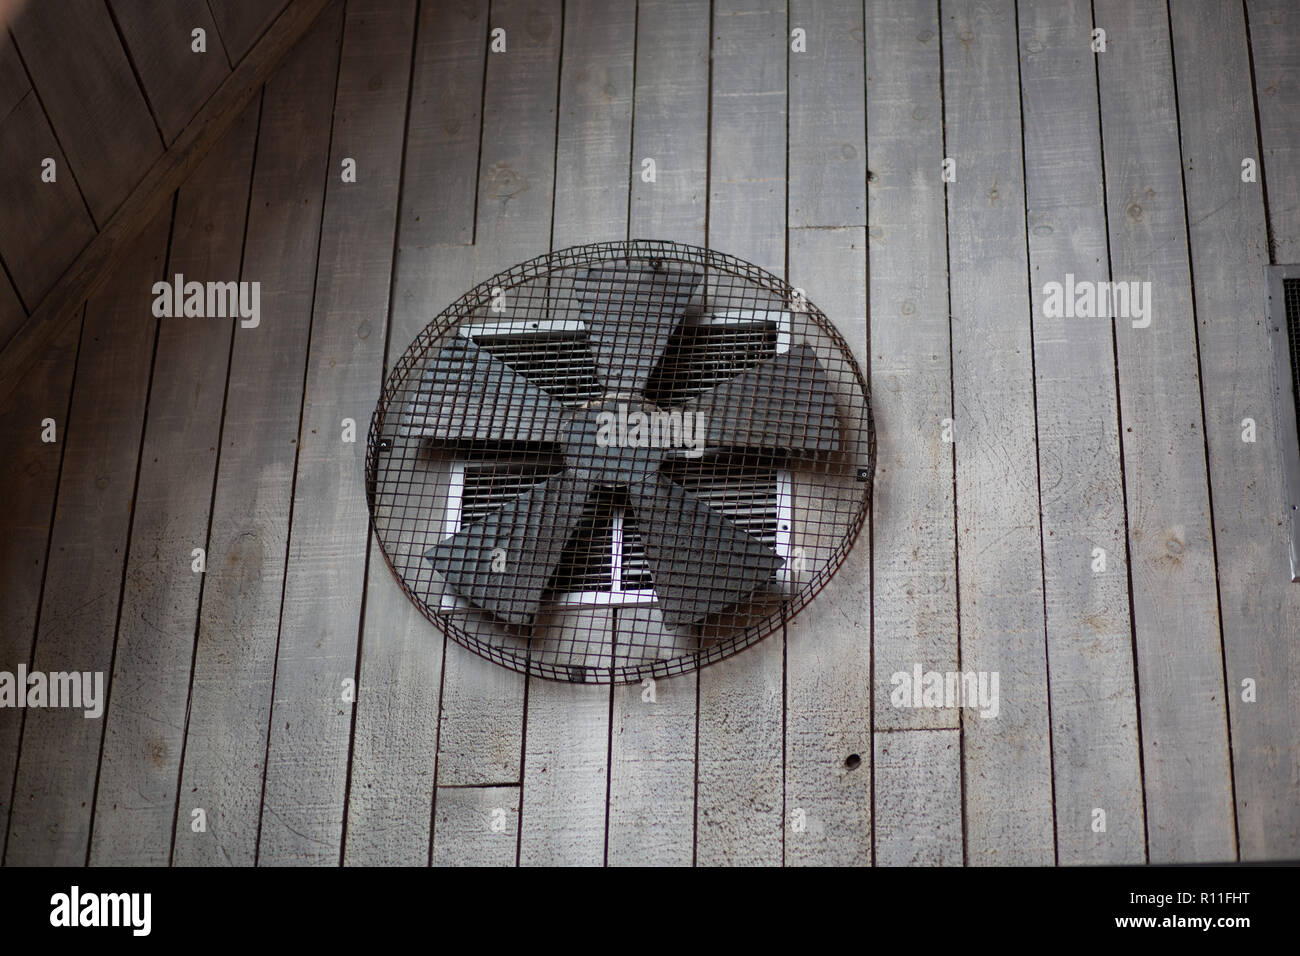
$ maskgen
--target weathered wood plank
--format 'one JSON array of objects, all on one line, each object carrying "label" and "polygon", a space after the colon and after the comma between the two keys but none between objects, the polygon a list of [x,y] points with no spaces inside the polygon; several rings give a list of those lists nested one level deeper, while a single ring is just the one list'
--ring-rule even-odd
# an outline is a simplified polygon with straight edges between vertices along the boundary
[{"label": "weathered wood plank", "polygon": [[[10,169],[0,182],[0,254],[20,296],[30,309],[41,299],[96,231],[82,198],[12,42],[0,46],[0,155],[5,156]],[[20,328],[26,315],[21,311],[0,326],[0,348]],[[54,160],[55,182],[42,182],[46,158]]]},{"label": "weathered wood plank", "polygon": [[488,0],[421,2],[406,145],[405,182],[420,178],[421,189],[403,189],[401,246],[410,247],[472,241],[481,121],[484,58],[487,50]]},{"label": "weathered wood plank", "polygon": [[[786,833],[785,863],[795,865],[870,865],[872,854],[872,807],[871,752],[872,704],[870,611],[871,597],[871,545],[865,524],[854,546],[826,588],[787,625],[785,764],[785,803],[788,815],[802,809],[802,828]],[[860,227],[791,229],[789,233],[790,280],[838,327],[865,373],[868,343],[867,319],[866,228]],[[833,508],[837,517],[846,516],[862,492],[855,479],[795,472],[792,477],[795,519],[804,523],[792,529],[797,548],[802,546],[810,571],[821,566],[839,538],[817,527],[817,508]],[[844,88],[836,95],[841,102],[864,90],[861,60],[856,76],[850,71]],[[809,187],[792,163],[791,197]],[[796,78],[791,76],[791,103],[794,110]],[[843,29],[849,43],[857,44],[848,29]],[[860,135],[858,155],[866,156]]]},{"label": "weathered wood plank", "polygon": [[[193,548],[207,548],[207,533],[234,319],[176,317],[161,320],[151,387],[112,678],[114,697],[106,716],[90,858],[92,865],[165,865],[169,864],[202,578],[193,568]],[[239,275],[258,114],[257,104],[252,104],[179,192],[166,275],[201,281],[231,281]]]},{"label": "weathered wood plank", "polygon": [[1297,132],[1295,117],[1300,114],[1300,51],[1294,41],[1300,20],[1300,10],[1285,0],[1247,0],[1246,7],[1252,56],[1264,179],[1268,194],[1268,220],[1271,231],[1271,261],[1278,263],[1300,263],[1300,136]]},{"label": "weathered wood plank", "polygon": [[225,51],[232,66],[239,63],[267,29],[286,4],[286,0],[206,0],[219,30]]},{"label": "weathered wood plank", "polygon": [[[267,85],[262,105],[241,280],[261,283],[261,324],[235,330],[208,546],[208,566],[201,607],[173,862],[178,863],[255,863],[292,488],[292,481],[308,341],[342,17],[340,5],[319,19]],[[192,832],[191,813],[199,807],[206,812],[207,832]]]},{"label": "weathered wood plank", "polygon": [[[342,693],[346,682],[355,682],[369,527],[364,482],[366,424],[383,364],[387,315],[415,16],[415,0],[353,0],[347,6],[338,81],[298,453],[284,597],[281,616],[258,863],[333,864],[340,860],[353,709]],[[342,181],[343,163],[355,160],[356,182]],[[349,419],[354,429],[350,443],[342,439]]]},{"label": "weathered wood plank", "polygon": [[[709,213],[707,243],[711,248],[739,256],[784,278],[786,254],[787,13],[785,3],[774,0],[720,0],[714,4]],[[780,864],[783,852],[782,764],[784,635],[777,632],[737,656],[705,668],[699,675],[696,861],[705,865]]]},{"label": "weathered wood plank", "polygon": [[1062,864],[1142,862],[1146,856],[1125,539],[1126,527],[1120,460],[1112,322],[1108,319],[1045,315],[1046,285],[1067,283],[1067,274],[1084,281],[1105,281],[1109,275],[1094,58],[1089,45],[1092,23],[1090,3],[1079,0],[1063,5],[1033,1],[1019,5],[1019,30],[1042,523],[1058,860]]},{"label": "weathered wood plank", "polygon": [[[487,54],[473,280],[477,283],[520,260],[548,251],[555,172],[554,150],[562,18],[561,5],[553,0],[509,0],[493,4],[489,27],[506,30],[507,52]],[[524,678],[449,641],[445,659],[438,767],[438,784],[476,784],[519,783],[521,774]]]},{"label": "weathered wood plank", "polygon": [[[171,0],[162,4],[149,0],[110,0],[110,7],[154,118],[161,132],[164,144],[170,145],[202,105],[230,73],[230,66],[205,0]],[[194,52],[192,33],[194,29],[204,29],[206,51]]]},{"label": "weathered wood plank", "polygon": [[250,54],[210,98],[169,149],[155,161],[137,187],[68,268],[60,282],[45,297],[0,352],[0,395],[8,394],[25,371],[67,324],[80,317],[82,303],[108,280],[129,250],[131,240],[164,205],[170,204],[172,196],[253,97],[259,94],[266,77],[331,0],[293,0]]},{"label": "weathered wood plank", "polygon": [[[386,364],[390,368],[438,310],[462,293],[473,266],[473,247],[443,243],[468,242],[472,234],[486,32],[487,0],[463,8],[454,4],[420,4],[401,194],[401,207]],[[429,861],[444,638],[419,612],[399,587],[373,536],[367,575],[359,688],[353,744],[353,765],[346,831],[345,863],[423,865]],[[517,809],[517,790],[510,804]]]},{"label": "weathered wood plank", "polygon": [[105,4],[98,0],[68,0],[62,3],[29,4],[12,26],[13,36],[96,223],[104,224],[162,151],[162,142]]},{"label": "weathered wood plank", "polygon": [[961,759],[959,730],[917,730],[878,732],[875,736],[875,804],[873,820],[876,844],[876,864],[880,866],[960,866],[963,860],[961,806]]},{"label": "weathered wood plank", "polygon": [[801,41],[802,52],[789,53],[789,227],[862,226],[866,223],[864,25],[862,8],[853,4],[819,3],[814,0],[791,0],[789,7],[789,29],[805,31]]},{"label": "weathered wood plank", "polygon": [[[6,598],[0,602],[0,659],[7,670],[31,661],[54,506],[64,452],[70,397],[82,324],[69,325],[14,392],[0,406],[0,446],[10,450],[0,465],[0,495],[8,504],[0,512],[0,591]],[[9,814],[24,710],[0,708],[0,828],[0,859],[7,841]],[[6,296],[0,283],[0,315],[23,314],[15,296]],[[42,441],[43,420],[53,418],[56,429],[53,442]]]},{"label": "weathered wood plank", "polygon": [[[638,6],[629,236],[671,239],[698,245],[704,243],[709,91],[709,3],[699,0],[688,3],[644,0]],[[693,859],[697,674],[656,682],[653,702],[643,699],[643,684],[619,685],[614,688],[606,859],[612,865],[689,865]],[[646,182],[640,173],[644,158],[655,159],[655,181]],[[620,612],[619,619],[632,627],[631,610]]]},{"label": "weathered wood plank", "polygon": [[[1300,778],[1300,588],[1289,582],[1286,531],[1280,520],[1285,501],[1272,400],[1272,383],[1260,368],[1270,350],[1267,325],[1261,318],[1266,294],[1264,266],[1269,260],[1261,184],[1242,182],[1242,162],[1258,151],[1245,24],[1240,7],[1201,2],[1170,6],[1186,201],[1213,505],[1235,785],[1237,831],[1242,859],[1286,859],[1300,855],[1300,806],[1296,786]],[[1243,442],[1243,422],[1253,418],[1258,437],[1255,443]],[[1255,701],[1245,702],[1242,682],[1249,679],[1258,686]],[[1293,112],[1287,125],[1293,147],[1300,139]],[[1270,160],[1264,165],[1270,200],[1275,196]],[[1294,41],[1300,18],[1293,18],[1290,40]],[[1292,52],[1293,70],[1300,63]]]},{"label": "weathered wood plank", "polygon": [[[583,243],[625,239],[628,227],[628,202],[636,16],[635,2],[571,1],[566,5],[560,88],[552,249]],[[521,820],[520,863],[598,865],[604,861],[611,689],[533,678],[529,682]],[[586,612],[581,616],[560,614],[557,626],[579,629],[584,639],[593,639],[596,628],[613,642],[613,614]]]},{"label": "weathered wood plank", "polygon": [[517,858],[520,790],[517,786],[493,787],[439,787],[437,794],[437,809],[434,830],[434,845],[433,865],[438,866],[514,866]]},{"label": "weathered wood plank", "polygon": [[1112,281],[1150,283],[1147,318],[1116,319],[1120,413],[1125,471],[1149,857],[1152,862],[1224,860],[1236,856],[1219,620],[1192,295],[1167,13],[1163,3],[1097,1],[1094,18],[1107,30],[1107,50],[1098,63]]},{"label": "weathered wood plank", "polygon": [[[869,865],[871,861],[871,729],[870,540],[865,528],[829,586],[787,626],[784,766],[786,815],[802,810],[803,825],[786,833],[786,864]],[[790,3],[790,27],[805,30],[806,50],[789,55],[789,279],[823,311],[844,336],[866,376],[867,346],[865,58],[863,9],[798,1]],[[796,521],[805,509],[850,506],[831,478],[796,472],[793,478]],[[836,544],[808,522],[791,530],[814,568]]]},{"label": "weathered wood plank", "polygon": [[[941,672],[956,671],[958,656],[956,593],[953,445],[943,440],[943,420],[952,417],[946,227],[942,180],[943,138],[938,9],[926,0],[910,0],[906,3],[870,6],[867,21],[867,133],[870,146],[869,214],[871,333],[871,374],[877,453],[871,521],[873,558],[872,605],[875,672],[874,723],[879,728],[958,727],[958,714],[951,708],[902,708],[891,705],[891,675],[910,672],[916,663]],[[945,807],[960,828],[961,806]]]},{"label": "weathered wood plank", "polygon": [[968,862],[975,864],[1053,862],[1053,810],[1034,406],[1014,3],[989,3],[957,3],[943,8],[942,36],[946,151],[956,162],[956,180],[947,185],[949,237],[961,665],[964,673],[986,673],[999,675],[999,709],[967,706],[962,714]]},{"label": "weathered wood plank", "polygon": [[102,740],[117,621],[150,372],[150,362],[159,321],[152,313],[151,287],[164,273],[170,214],[160,214],[141,235],[129,263],[87,307],[82,350],[64,437],[67,445],[54,516],[32,672],[81,672],[83,689],[95,691],[94,708],[33,708],[25,717],[5,860],[10,865],[84,865],[87,859],[96,773]]}]

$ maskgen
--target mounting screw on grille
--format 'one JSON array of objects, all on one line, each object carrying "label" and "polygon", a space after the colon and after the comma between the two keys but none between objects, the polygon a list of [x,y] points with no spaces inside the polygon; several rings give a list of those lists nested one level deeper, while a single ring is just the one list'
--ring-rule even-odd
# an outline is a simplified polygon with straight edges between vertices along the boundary
[{"label": "mounting screw on grille", "polygon": [[858,468],[856,474],[857,481],[864,482],[870,480],[870,470],[867,468]]},{"label": "mounting screw on grille", "polygon": [[378,448],[385,451],[391,449],[392,443],[390,439],[385,438],[379,440],[378,444]]}]

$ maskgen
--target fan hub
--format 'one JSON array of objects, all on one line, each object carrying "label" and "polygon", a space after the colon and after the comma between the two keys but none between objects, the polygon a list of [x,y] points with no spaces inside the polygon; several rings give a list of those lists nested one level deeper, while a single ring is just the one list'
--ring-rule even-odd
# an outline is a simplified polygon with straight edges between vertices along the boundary
[{"label": "fan hub", "polygon": [[563,432],[562,444],[566,464],[582,476],[605,485],[625,485],[643,478],[657,470],[666,453],[679,446],[690,450],[689,445],[694,439],[694,422],[683,428],[682,412],[664,412],[645,402],[633,399],[611,399],[579,409],[567,422]]}]

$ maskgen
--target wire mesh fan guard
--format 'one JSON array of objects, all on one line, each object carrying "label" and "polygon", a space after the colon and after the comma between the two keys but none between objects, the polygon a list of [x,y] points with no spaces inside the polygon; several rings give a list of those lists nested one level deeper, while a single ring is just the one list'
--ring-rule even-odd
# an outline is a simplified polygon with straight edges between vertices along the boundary
[{"label": "wire mesh fan guard", "polygon": [[366,473],[369,508],[381,548],[401,587],[422,614],[458,643],[512,670],[554,679],[591,683],[632,682],[684,673],[732,655],[782,627],[823,588],[845,558],[865,520],[874,472],[875,440],[867,384],[843,337],[803,293],[754,265],[712,250],[670,242],[637,240],[574,247],[526,261],[481,283],[436,317],[403,354],[386,381],[369,430]]}]

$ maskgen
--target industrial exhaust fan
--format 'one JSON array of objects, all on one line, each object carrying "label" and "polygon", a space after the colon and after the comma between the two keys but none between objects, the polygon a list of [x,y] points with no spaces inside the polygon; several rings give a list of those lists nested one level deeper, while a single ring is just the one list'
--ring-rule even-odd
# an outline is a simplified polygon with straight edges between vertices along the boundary
[{"label": "industrial exhaust fan", "polygon": [[867,384],[845,341],[821,312],[785,282],[747,262],[698,247],[654,240],[578,246],[528,261],[487,280],[455,302],[421,332],[390,373],[371,423],[366,474],[371,517],[382,550],[404,592],[443,633],[479,654],[522,673],[575,682],[628,682],[683,673],[728,656],[774,632],[812,600],[842,563],[865,520],[874,471],[875,445]]}]

